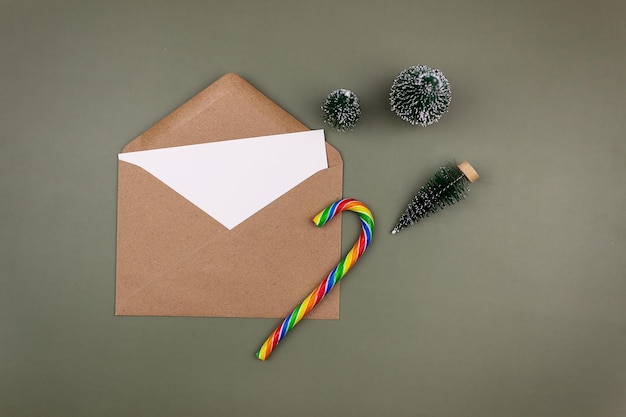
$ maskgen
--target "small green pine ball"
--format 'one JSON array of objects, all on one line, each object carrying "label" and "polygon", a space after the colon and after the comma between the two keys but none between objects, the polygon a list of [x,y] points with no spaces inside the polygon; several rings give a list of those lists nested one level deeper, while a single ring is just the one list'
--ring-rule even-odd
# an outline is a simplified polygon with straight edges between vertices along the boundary
[{"label": "small green pine ball", "polygon": [[359,101],[357,97],[352,91],[344,89],[338,89],[333,91],[328,95],[321,108],[323,112],[323,121],[339,131],[352,130],[355,126],[360,118],[361,112]]},{"label": "small green pine ball", "polygon": [[451,99],[451,91],[449,82],[441,71],[421,65],[413,66],[402,71],[394,80],[390,92],[390,99],[391,109],[402,119],[414,125],[427,126],[437,122],[448,109]]}]

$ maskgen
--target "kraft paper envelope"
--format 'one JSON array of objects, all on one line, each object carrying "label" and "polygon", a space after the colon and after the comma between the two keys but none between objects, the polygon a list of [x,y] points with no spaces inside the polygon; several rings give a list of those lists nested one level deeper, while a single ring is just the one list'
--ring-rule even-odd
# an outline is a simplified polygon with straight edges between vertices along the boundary
[{"label": "kraft paper envelope", "polygon": [[[245,317],[284,318],[332,269],[341,258],[341,218],[336,218],[320,229],[310,221],[315,214],[342,196],[343,165],[339,152],[327,143],[322,145],[326,152],[327,166],[302,181],[238,224],[227,227],[140,166],[124,161],[124,154],[178,147],[196,148],[192,145],[228,141],[275,139],[274,135],[309,131],[306,127],[236,74],[226,74],[124,147],[118,163],[118,207],[115,315]],[[310,318],[339,319],[339,292],[337,288],[310,313]],[[266,154],[274,149],[270,147],[260,157],[284,158]],[[287,135],[292,139],[303,135]]]}]

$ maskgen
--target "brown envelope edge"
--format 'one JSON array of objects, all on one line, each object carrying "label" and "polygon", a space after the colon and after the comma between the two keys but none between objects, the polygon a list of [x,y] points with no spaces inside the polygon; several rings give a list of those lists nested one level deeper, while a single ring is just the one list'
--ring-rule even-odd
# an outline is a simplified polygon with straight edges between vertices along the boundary
[{"label": "brown envelope edge", "polygon": [[[216,141],[309,130],[304,125],[265,96],[236,74],[228,73],[195,96],[124,147],[123,152],[135,151]],[[341,218],[333,220],[334,224],[325,226],[326,241],[331,243],[322,256],[326,258],[323,274],[315,273],[305,292],[300,287],[298,297],[293,294],[278,294],[276,298],[283,305],[279,307],[269,305],[267,311],[251,311],[246,307],[239,311],[227,308],[222,312],[214,299],[210,307],[203,307],[202,296],[194,293],[192,305],[186,306],[184,295],[177,298],[175,303],[162,302],[164,294],[159,294],[161,300],[150,308],[132,308],[127,301],[122,309],[122,300],[128,300],[129,292],[125,290],[125,282],[129,279],[125,271],[134,269],[141,270],[141,262],[151,261],[141,256],[128,256],[129,247],[133,252],[142,250],[133,246],[133,236],[125,232],[131,221],[141,220],[145,213],[128,213],[133,210],[124,204],[124,193],[128,192],[121,176],[118,186],[118,243],[116,285],[116,315],[200,316],[217,317],[270,317],[281,318],[301,301],[325,276],[341,257]],[[342,160],[338,151],[326,142],[329,170],[329,185],[323,194],[328,194],[324,205],[342,197]],[[339,288],[336,288],[317,308],[310,313],[308,318],[339,319]],[[233,305],[233,301],[223,296],[225,304]],[[119,161],[120,171],[127,164]],[[320,210],[324,207],[312,207],[308,210]],[[255,294],[255,288],[250,288],[250,293]],[[316,214],[307,212],[307,217]],[[263,282],[252,285],[263,286]],[[266,304],[275,304],[273,300]]]}]

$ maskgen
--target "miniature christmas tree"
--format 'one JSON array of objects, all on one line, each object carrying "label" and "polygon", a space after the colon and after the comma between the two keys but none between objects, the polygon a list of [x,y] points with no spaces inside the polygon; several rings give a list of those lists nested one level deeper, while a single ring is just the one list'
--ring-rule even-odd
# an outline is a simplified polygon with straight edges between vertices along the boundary
[{"label": "miniature christmas tree", "polygon": [[398,221],[391,233],[395,234],[407,227],[436,212],[465,198],[469,190],[468,186],[468,182],[473,182],[478,178],[478,174],[468,162],[464,161],[456,166],[452,164],[448,164],[440,168],[430,180],[423,186],[420,189]]},{"label": "miniature christmas tree", "polygon": [[323,121],[339,131],[353,130],[360,117],[361,111],[359,101],[357,97],[352,91],[344,89],[338,89],[331,92],[327,97],[322,106],[324,116]]},{"label": "miniature christmas tree", "polygon": [[451,100],[451,90],[448,80],[441,71],[421,65],[411,67],[404,70],[395,78],[390,91],[390,99],[391,109],[402,119],[414,125],[427,126],[437,122],[447,110]]}]

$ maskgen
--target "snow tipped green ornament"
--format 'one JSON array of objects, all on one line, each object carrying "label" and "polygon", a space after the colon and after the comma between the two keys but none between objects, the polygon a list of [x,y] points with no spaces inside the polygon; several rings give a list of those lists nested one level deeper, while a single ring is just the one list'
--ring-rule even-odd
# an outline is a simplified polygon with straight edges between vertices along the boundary
[{"label": "snow tipped green ornament", "polygon": [[357,96],[352,91],[345,89],[338,89],[331,92],[327,97],[322,106],[323,116],[323,121],[339,131],[344,131],[351,130],[356,126],[361,114],[360,104]]},{"label": "snow tipped green ornament", "polygon": [[427,66],[420,65],[404,69],[394,80],[390,92],[390,101],[391,109],[402,119],[414,125],[427,126],[437,122],[448,109],[451,99],[451,91],[449,82],[442,72]]}]

